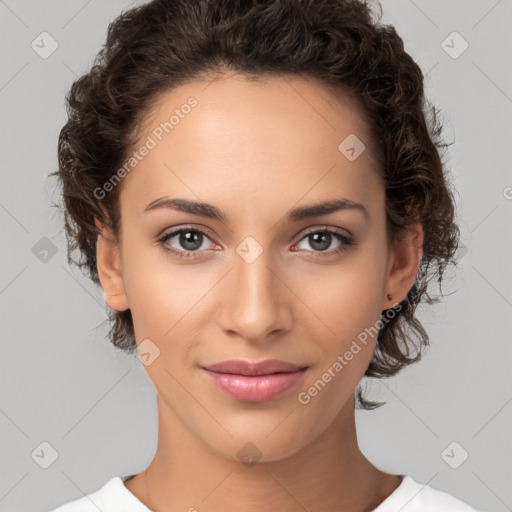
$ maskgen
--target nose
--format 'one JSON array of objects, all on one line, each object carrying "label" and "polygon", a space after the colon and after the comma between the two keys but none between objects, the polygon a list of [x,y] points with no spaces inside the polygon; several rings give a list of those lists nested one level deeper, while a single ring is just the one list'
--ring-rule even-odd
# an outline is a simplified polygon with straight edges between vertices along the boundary
[{"label": "nose", "polygon": [[220,327],[232,336],[236,334],[241,338],[254,343],[263,343],[268,339],[270,334],[290,330],[292,323],[292,305],[291,300],[293,296],[285,283],[285,276],[272,268],[272,263],[267,255],[268,251],[264,251],[253,261],[247,260],[237,254],[233,256],[233,268],[222,282],[221,299]]}]

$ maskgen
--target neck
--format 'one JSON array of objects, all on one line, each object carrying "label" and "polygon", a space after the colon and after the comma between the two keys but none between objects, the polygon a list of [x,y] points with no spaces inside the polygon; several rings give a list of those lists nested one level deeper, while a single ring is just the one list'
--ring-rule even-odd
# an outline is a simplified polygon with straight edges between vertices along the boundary
[{"label": "neck", "polygon": [[365,457],[359,449],[356,435],[353,398],[347,402],[336,418],[321,435],[298,452],[284,459],[268,461],[263,458],[255,464],[247,463],[221,455],[206,445],[190,431],[158,395],[159,427],[159,441],[155,457],[146,470],[124,485],[154,512],[169,510],[192,510],[206,507],[211,511],[235,512],[239,510],[242,503],[247,512],[314,510],[320,502],[325,512],[344,510],[371,510],[379,505],[400,483],[399,477],[384,473],[373,466]]}]

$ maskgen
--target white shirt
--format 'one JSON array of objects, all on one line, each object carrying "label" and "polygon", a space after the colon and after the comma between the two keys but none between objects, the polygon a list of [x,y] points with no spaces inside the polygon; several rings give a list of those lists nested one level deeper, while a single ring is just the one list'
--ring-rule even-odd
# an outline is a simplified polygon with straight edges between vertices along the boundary
[{"label": "white shirt", "polygon": [[[401,475],[403,479],[399,487],[378,506],[372,512],[427,512],[481,512],[459,499],[447,493],[417,482],[410,476]],[[129,476],[123,477],[115,476],[108,481],[100,489],[85,496],[62,505],[48,512],[96,512],[100,510],[104,512],[152,512],[131,493],[123,483]]]}]

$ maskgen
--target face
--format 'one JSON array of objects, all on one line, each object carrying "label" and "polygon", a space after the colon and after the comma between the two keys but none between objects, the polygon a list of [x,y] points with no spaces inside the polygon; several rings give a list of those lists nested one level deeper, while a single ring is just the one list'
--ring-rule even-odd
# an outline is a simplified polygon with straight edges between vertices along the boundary
[{"label": "face", "polygon": [[[277,460],[295,453],[325,432],[348,406],[374,352],[381,310],[392,305],[385,297],[390,290],[401,301],[413,283],[417,266],[405,258],[396,261],[394,246],[387,241],[384,184],[379,175],[362,115],[347,97],[336,98],[319,84],[300,78],[269,78],[264,82],[252,82],[237,75],[209,81],[190,82],[165,94],[144,121],[139,144],[152,146],[122,181],[120,194],[122,246],[113,246],[120,258],[108,260],[108,241],[103,237],[99,258],[101,285],[119,295],[106,299],[112,309],[131,309],[139,352],[149,352],[150,365],[144,366],[158,393],[159,406],[167,409],[167,417],[185,426],[194,436],[215,451],[233,460],[248,441],[262,453],[262,460]],[[253,361],[272,359],[293,363],[306,370],[259,380],[217,378],[203,368],[232,358]],[[212,205],[182,212],[178,205],[162,207],[162,198]],[[303,208],[335,201],[348,207],[321,212]],[[245,394],[234,395],[219,388],[231,385],[230,389],[250,387]],[[171,130],[161,128],[176,111]],[[346,149],[355,144],[355,152]]]}]

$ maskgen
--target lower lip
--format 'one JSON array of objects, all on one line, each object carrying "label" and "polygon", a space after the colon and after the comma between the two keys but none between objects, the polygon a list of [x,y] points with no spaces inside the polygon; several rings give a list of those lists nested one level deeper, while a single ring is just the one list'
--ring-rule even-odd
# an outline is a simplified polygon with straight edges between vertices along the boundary
[{"label": "lower lip", "polygon": [[292,388],[302,379],[306,369],[293,372],[254,376],[248,376],[213,372],[208,370],[204,370],[208,376],[217,387],[226,394],[236,399],[251,402],[261,402],[273,399]]}]

